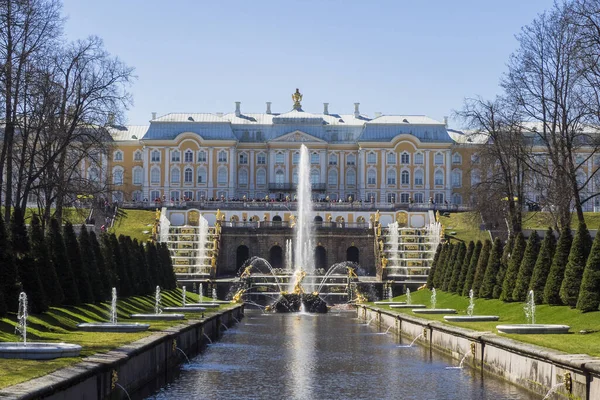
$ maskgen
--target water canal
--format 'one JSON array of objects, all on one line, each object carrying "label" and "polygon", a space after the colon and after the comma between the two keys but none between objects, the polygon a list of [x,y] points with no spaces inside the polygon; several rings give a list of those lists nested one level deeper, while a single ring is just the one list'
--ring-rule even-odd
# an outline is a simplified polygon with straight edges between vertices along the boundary
[{"label": "water canal", "polygon": [[476,399],[536,399],[535,395],[495,378],[470,369],[446,369],[457,365],[457,361],[436,354],[421,346],[400,347],[411,342],[386,333],[355,318],[356,312],[345,312],[314,315],[306,314],[263,314],[247,310],[246,317],[239,324],[225,332],[221,340],[185,365],[176,379],[147,399],[365,399]]}]

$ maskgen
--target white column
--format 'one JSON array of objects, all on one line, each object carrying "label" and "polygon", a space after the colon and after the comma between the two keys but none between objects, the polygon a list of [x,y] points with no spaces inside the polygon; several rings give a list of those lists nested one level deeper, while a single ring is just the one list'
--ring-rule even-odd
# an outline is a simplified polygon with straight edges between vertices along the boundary
[{"label": "white column", "polygon": [[[338,184],[340,197],[346,196],[345,195],[345,154],[344,152],[340,152],[338,157],[339,167]],[[342,198],[342,200],[347,200],[344,198]]]},{"label": "white column", "polygon": [[208,178],[207,191],[207,199],[215,196],[214,191],[214,187],[213,174],[215,169],[213,163],[213,153],[215,149],[213,148],[207,148],[206,150],[208,154],[207,162],[208,160],[207,169]]},{"label": "white column", "polygon": [[387,171],[386,172],[387,165],[386,152],[385,148],[380,151],[380,159],[381,173],[381,177],[380,182],[378,186],[380,190],[380,200],[382,197],[385,189],[387,185],[386,179],[386,175]]},{"label": "white column", "polygon": [[268,171],[269,169],[269,175],[267,181],[269,183],[275,183],[275,153],[276,152],[271,149],[270,148],[268,155],[269,162],[269,166]]},{"label": "white column", "polygon": [[364,200],[365,192],[365,169],[364,150],[360,149],[358,152],[358,168],[357,172],[358,180],[358,185],[359,193],[357,193],[358,199]]},{"label": "white column", "polygon": [[102,154],[101,160],[100,181],[101,182],[109,183],[108,180],[108,158],[106,154]]},{"label": "white column", "polygon": [[320,156],[320,164],[321,174],[320,183],[324,183],[327,184],[327,173],[328,165],[327,154],[326,150],[323,150],[319,152]]},{"label": "white column", "polygon": [[165,191],[164,195],[166,196],[167,200],[170,200],[170,175],[169,177],[170,171],[170,149],[169,147],[165,147],[164,152],[164,164],[165,168],[164,175],[164,191]]},{"label": "white column", "polygon": [[451,188],[451,150],[447,150],[445,156],[446,157],[445,162],[446,168],[445,189],[446,187],[445,194],[445,199],[443,200],[448,200],[448,202],[450,202],[452,189]]},{"label": "white column", "polygon": [[149,156],[150,151],[148,147],[144,146],[143,149],[143,153],[142,157],[143,163],[143,185],[142,192],[143,190],[142,199],[148,198],[150,202],[154,199],[149,199],[149,175],[150,171]]},{"label": "white column", "polygon": [[249,198],[254,197],[255,179],[255,155],[254,150],[250,150],[249,163],[250,163],[249,182],[248,181],[250,191],[249,196]]},{"label": "white column", "polygon": [[235,148],[231,147],[229,153],[229,158],[230,156],[229,163],[229,197],[235,197],[236,187],[237,165],[237,161]]}]

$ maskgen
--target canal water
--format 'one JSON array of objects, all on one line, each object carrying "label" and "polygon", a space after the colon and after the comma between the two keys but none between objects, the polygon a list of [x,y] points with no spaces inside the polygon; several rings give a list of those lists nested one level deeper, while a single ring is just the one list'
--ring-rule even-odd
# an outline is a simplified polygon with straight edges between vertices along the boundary
[{"label": "canal water", "polygon": [[418,345],[410,348],[400,347],[411,342],[379,331],[377,327],[366,325],[364,321],[356,319],[356,312],[346,312],[315,315],[305,314],[263,314],[248,310],[241,323],[225,331],[222,338],[183,367],[177,378],[147,399],[412,399],[472,400],[535,399],[539,398],[528,392],[495,378],[470,369],[446,369],[457,365],[458,361],[444,357]]}]

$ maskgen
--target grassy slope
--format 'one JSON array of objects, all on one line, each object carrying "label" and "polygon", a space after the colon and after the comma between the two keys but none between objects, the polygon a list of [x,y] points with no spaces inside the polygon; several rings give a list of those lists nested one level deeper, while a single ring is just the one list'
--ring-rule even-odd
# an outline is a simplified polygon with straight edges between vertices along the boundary
[{"label": "grassy slope", "polygon": [[[536,322],[543,324],[565,324],[570,326],[572,334],[564,335],[501,335],[520,341],[550,348],[574,354],[580,354],[584,353],[594,356],[600,356],[600,312],[583,313],[565,306],[536,305]],[[443,315],[433,315],[415,314],[407,310],[402,312],[422,318],[440,321],[448,324],[480,331],[490,331],[497,334],[496,325],[503,324],[520,324],[527,323],[523,309],[524,303],[506,303],[496,300],[475,299],[474,315],[500,315],[500,321],[496,322],[462,323],[451,323],[443,320]],[[466,310],[470,300],[465,297],[438,291],[437,296],[436,308],[452,308],[457,310],[459,315],[466,315]],[[425,304],[429,306],[431,293],[429,290],[422,290],[411,293],[412,304]],[[405,295],[394,298],[394,300],[401,301],[405,300]],[[583,330],[590,332],[586,334],[578,334]],[[399,310],[389,309],[394,313]],[[390,309],[386,305],[381,308]]]},{"label": "grassy slope", "polygon": [[[44,375],[61,368],[81,361],[82,357],[89,356],[98,353],[105,353],[115,348],[134,341],[171,326],[181,324],[183,321],[150,321],[151,328],[146,332],[122,334],[116,333],[82,332],[77,330],[76,325],[83,322],[107,322],[111,303],[100,303],[96,304],[87,304],[76,307],[53,308],[48,312],[41,315],[31,315],[28,320],[28,340],[36,341],[76,343],[83,346],[80,358],[67,358],[43,361],[0,359],[0,388],[12,385]],[[118,300],[118,318],[119,322],[133,321],[128,319],[130,314],[144,312],[154,312],[154,296],[141,296]],[[7,318],[0,319],[0,341],[18,341],[21,339],[15,335],[16,315],[11,315]],[[162,293],[162,306],[181,306],[181,289]],[[187,299],[191,302],[199,302],[198,294],[187,292]],[[198,319],[199,314],[186,314],[187,319]],[[206,310],[205,316],[218,311],[220,309],[215,308]],[[229,307],[229,305],[223,305],[219,308]],[[203,301],[211,301],[208,297]]]},{"label": "grassy slope", "polygon": [[[545,229],[549,226],[553,226],[553,222],[550,214],[543,212],[528,212],[523,215],[523,227],[526,229]],[[600,228],[600,213],[589,212],[585,212],[584,215],[588,229],[596,229]],[[577,227],[577,216],[574,212],[571,219],[572,223],[571,224],[574,229]]]},{"label": "grassy slope", "polygon": [[[446,235],[457,240],[461,240],[467,243],[472,240],[475,242],[478,240],[482,240],[489,239],[489,235],[487,231],[480,231],[479,227],[481,220],[477,213],[471,212],[465,212],[461,213],[450,213],[449,217],[440,216],[440,221],[444,227]],[[451,232],[457,232],[454,234]]]},{"label": "grassy slope", "polygon": [[150,238],[151,234],[149,233],[145,234],[144,231],[152,232],[152,226],[155,221],[155,211],[149,210],[141,210],[123,209],[125,214],[121,219],[120,217],[111,231],[115,233],[118,237],[121,233],[126,236],[131,236],[132,240],[137,237],[138,241],[145,242]]}]

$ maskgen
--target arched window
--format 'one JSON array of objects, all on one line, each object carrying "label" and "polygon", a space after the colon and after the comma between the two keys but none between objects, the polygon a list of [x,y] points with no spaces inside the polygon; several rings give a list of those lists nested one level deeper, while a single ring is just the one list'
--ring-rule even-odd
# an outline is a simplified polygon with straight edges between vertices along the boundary
[{"label": "arched window", "polygon": [[150,192],[150,199],[151,201],[160,200],[161,195],[159,190],[154,190]]},{"label": "arched window", "polygon": [[367,156],[367,164],[376,164],[377,162],[377,157],[375,153],[373,152],[369,152]]},{"label": "arched window", "polygon": [[415,193],[414,196],[414,202],[417,203],[422,203],[424,202],[424,198],[423,193]]},{"label": "arched window", "polygon": [[281,170],[277,170],[275,176],[275,183],[278,184],[283,184],[284,182],[284,172]]},{"label": "arched window", "polygon": [[338,156],[335,154],[330,154],[329,157],[329,165],[337,165],[338,161]]},{"label": "arched window", "polygon": [[400,198],[400,202],[403,203],[409,203],[410,198],[410,194],[408,193],[401,193]]},{"label": "arched window", "polygon": [[436,186],[440,186],[444,185],[444,174],[442,170],[437,170],[434,175],[434,183]]},{"label": "arched window", "polygon": [[141,185],[143,181],[143,169],[139,167],[137,167],[133,169],[133,184],[136,185]]},{"label": "arched window", "polygon": [[185,151],[184,156],[184,161],[187,163],[192,163],[193,161],[193,154],[192,150],[189,150],[189,149]]},{"label": "arched window", "polygon": [[387,184],[390,185],[395,185],[396,183],[396,171],[392,169],[391,169],[387,171]]},{"label": "arched window", "polygon": [[218,184],[225,184],[228,182],[227,175],[227,168],[221,167],[223,168],[219,168],[218,172],[218,176],[217,178]]},{"label": "arched window", "polygon": [[452,171],[452,187],[457,188],[462,186],[462,171],[458,169],[456,169]]},{"label": "arched window", "polygon": [[390,165],[395,165],[396,163],[396,154],[392,152],[389,152],[387,155],[387,164]]},{"label": "arched window", "polygon": [[160,151],[158,150],[153,150],[151,154],[151,162],[160,162]]},{"label": "arched window", "polygon": [[283,153],[281,152],[277,152],[275,156],[275,163],[278,164],[284,164],[284,160],[285,158]]},{"label": "arched window", "polygon": [[434,157],[434,164],[437,165],[442,165],[444,162],[444,155],[441,153],[436,153]]},{"label": "arched window", "polygon": [[248,183],[248,173],[246,169],[242,169],[239,173],[238,178],[238,183],[241,185],[247,185]]},{"label": "arched window", "polygon": [[243,153],[239,154],[239,163],[240,165],[244,165],[248,164],[248,155],[246,153]]},{"label": "arched window", "polygon": [[462,156],[458,153],[454,153],[452,156],[452,163],[455,164],[461,164],[462,162]]},{"label": "arched window", "polygon": [[134,153],[134,161],[142,161],[142,152],[140,150],[136,150]]},{"label": "arched window", "polygon": [[353,170],[348,170],[346,173],[346,185],[351,186],[357,185],[356,184],[356,172]]},{"label": "arched window", "polygon": [[292,163],[295,165],[299,164],[299,160],[300,156],[298,152],[294,152],[296,153],[293,153],[292,159]]},{"label": "arched window", "polygon": [[310,180],[311,184],[318,184],[320,183],[320,179],[319,172],[318,170],[312,170],[310,174]]},{"label": "arched window", "polygon": [[206,156],[206,152],[204,150],[200,150],[202,151],[199,151],[197,157],[197,163],[206,162],[207,158]]},{"label": "arched window", "polygon": [[116,150],[118,151],[115,151],[113,156],[113,160],[117,162],[122,161],[123,161],[123,152],[120,150]]},{"label": "arched window", "polygon": [[418,165],[420,165],[424,164],[424,158],[423,153],[416,153],[414,157],[414,163]]},{"label": "arched window", "polygon": [[405,170],[401,172],[401,184],[404,185],[409,185],[410,183],[410,175],[409,171]]},{"label": "arched window", "polygon": [[173,150],[171,153],[171,162],[180,162],[180,151],[177,150]]},{"label": "arched window", "polygon": [[414,184],[417,185],[423,185],[423,175],[424,175],[422,170],[416,170],[414,174]]},{"label": "arched window", "polygon": [[207,183],[207,172],[205,168],[201,167],[197,169],[197,183],[199,184],[203,184]]},{"label": "arched window", "polygon": [[89,180],[93,182],[99,182],[99,173],[97,168],[93,167],[89,169],[88,174]]},{"label": "arched window", "polygon": [[153,167],[151,170],[151,183],[154,184],[159,184],[160,182],[160,168],[158,167]]},{"label": "arched window", "polygon": [[294,170],[292,174],[292,183],[295,185],[297,185],[299,180],[298,171],[296,170]]},{"label": "arched window", "polygon": [[337,170],[333,169],[330,169],[328,173],[328,184],[331,186],[336,186],[338,183],[338,175]]},{"label": "arched window", "polygon": [[[184,183],[193,183],[193,172],[192,168],[187,167],[184,171]],[[187,156],[187,153],[186,154]]]},{"label": "arched window", "polygon": [[479,184],[481,181],[481,175],[479,170],[476,169],[471,171],[471,186],[475,186]]},{"label": "arched window", "polygon": [[407,152],[403,152],[401,156],[401,164],[402,164],[406,165],[410,163],[410,156]]},{"label": "arched window", "polygon": [[179,168],[175,167],[174,167],[170,170],[171,178],[171,183],[174,184],[179,184],[180,182],[180,172]]},{"label": "arched window", "polygon": [[223,162],[223,163],[227,162],[227,152],[223,150],[218,153],[218,162]]},{"label": "arched window", "polygon": [[443,204],[444,202],[444,194],[442,193],[436,193],[434,199],[435,203],[438,204]]},{"label": "arched window", "polygon": [[458,205],[462,204],[462,196],[459,194],[458,193],[454,193],[452,197],[452,203],[456,205]]},{"label": "arched window", "polygon": [[257,185],[265,185],[266,183],[266,171],[263,169],[259,169],[257,172],[256,179]]},{"label": "arched window", "polygon": [[134,191],[132,194],[132,200],[137,202],[142,201],[142,192],[138,190],[139,191]]},{"label": "arched window", "polygon": [[320,158],[319,153],[315,152],[313,152],[310,157],[311,163],[312,164],[319,164],[320,162]]},{"label": "arched window", "polygon": [[123,183],[123,169],[119,167],[120,168],[114,168],[113,171],[113,184],[116,185],[122,185]]},{"label": "arched window", "polygon": [[257,156],[257,165],[266,165],[266,154],[264,153],[259,153]]},{"label": "arched window", "polygon": [[355,161],[356,159],[354,155],[352,154],[348,154],[346,158],[346,165],[355,165]]},{"label": "arched window", "polygon": [[370,169],[367,174],[367,184],[371,185],[375,185],[376,183],[376,171],[372,169]]}]

